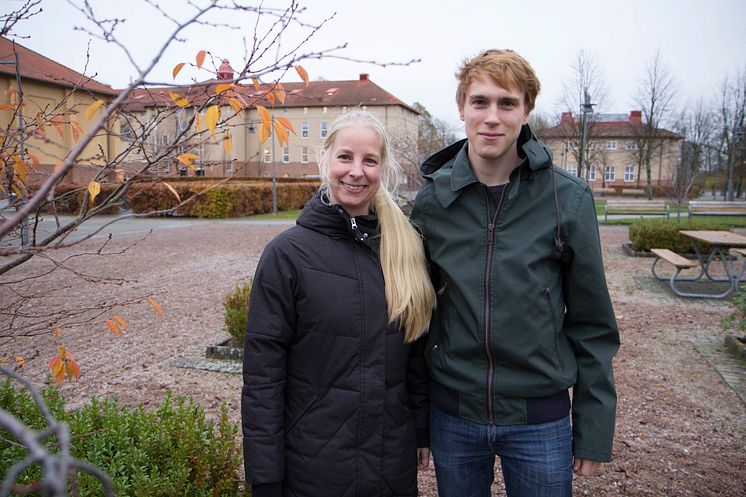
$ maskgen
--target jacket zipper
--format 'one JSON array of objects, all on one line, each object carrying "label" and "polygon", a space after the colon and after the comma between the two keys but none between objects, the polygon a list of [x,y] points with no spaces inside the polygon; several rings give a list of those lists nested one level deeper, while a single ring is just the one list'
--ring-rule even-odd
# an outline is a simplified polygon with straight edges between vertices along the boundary
[{"label": "jacket zipper", "polygon": [[489,340],[490,332],[490,320],[491,316],[490,311],[491,289],[491,272],[494,244],[495,225],[503,200],[508,185],[505,185],[501,193],[494,214],[490,220],[489,208],[491,204],[489,196],[491,193],[487,192],[486,187],[482,186],[486,202],[486,216],[488,223],[487,254],[483,282],[484,280],[485,295],[483,312],[484,330],[484,345],[488,361],[487,383],[486,387],[488,416],[488,422],[490,425],[494,424],[493,411],[493,383],[494,369],[493,358]]}]

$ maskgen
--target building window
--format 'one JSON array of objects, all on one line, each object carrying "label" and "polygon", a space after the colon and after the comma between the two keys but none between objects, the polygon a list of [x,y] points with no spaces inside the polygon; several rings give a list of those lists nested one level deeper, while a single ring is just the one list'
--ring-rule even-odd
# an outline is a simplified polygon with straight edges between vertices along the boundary
[{"label": "building window", "polygon": [[322,139],[326,137],[328,132],[328,123],[326,122],[322,122],[320,126],[320,136]]},{"label": "building window", "polygon": [[615,166],[611,165],[607,165],[606,167],[605,165],[605,180],[608,181],[615,181]]},{"label": "building window", "polygon": [[635,180],[635,169],[633,165],[626,165],[624,169],[624,182],[634,182]]},{"label": "building window", "polygon": [[588,181],[595,181],[596,179],[596,167],[591,165],[588,170]]},{"label": "building window", "polygon": [[135,137],[134,131],[131,125],[128,121],[120,121],[120,136],[122,140],[129,141],[133,141]]},{"label": "building window", "polygon": [[309,137],[309,133],[310,127],[308,122],[303,122],[301,126],[301,137],[303,138],[307,138]]},{"label": "building window", "polygon": [[272,154],[270,149],[265,148],[264,151],[264,163],[271,163],[272,161]]},{"label": "building window", "polygon": [[325,106],[323,108],[323,114],[326,114],[328,112],[328,108],[329,107]]},{"label": "building window", "polygon": [[248,133],[251,134],[255,134],[255,127],[253,123],[250,123],[248,126]]},{"label": "building window", "polygon": [[164,173],[169,173],[170,171],[170,165],[167,163],[163,162],[162,164],[161,162],[161,171]]},{"label": "building window", "polygon": [[301,152],[301,158],[300,160],[302,164],[306,164],[309,162],[308,151],[308,147],[302,147]]},{"label": "building window", "polygon": [[617,148],[617,142],[612,140],[613,141],[607,141],[606,145],[606,149],[609,150],[616,150]]},{"label": "building window", "polygon": [[287,164],[290,162],[290,154],[289,147],[283,147],[282,152],[282,157],[281,159],[282,163]]},{"label": "building window", "polygon": [[626,144],[626,150],[637,150],[637,143],[633,141],[627,141]]},{"label": "building window", "polygon": [[573,164],[571,164],[567,166],[567,171],[572,174],[576,176],[578,175],[578,170],[577,165]]},{"label": "building window", "polygon": [[166,134],[165,134],[161,136],[161,142],[162,146],[166,147],[169,145],[170,139],[169,141],[169,136]]},{"label": "building window", "polygon": [[304,107],[303,110],[303,114],[308,114],[308,107]]},{"label": "building window", "polygon": [[229,161],[231,162],[227,162],[226,167],[226,172],[233,172],[234,168],[233,163],[233,161]]}]

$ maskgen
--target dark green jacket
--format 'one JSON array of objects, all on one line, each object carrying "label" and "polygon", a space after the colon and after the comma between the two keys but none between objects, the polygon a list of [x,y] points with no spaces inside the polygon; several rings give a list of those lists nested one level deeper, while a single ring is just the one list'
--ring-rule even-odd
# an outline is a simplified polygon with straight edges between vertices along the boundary
[{"label": "dark green jacket", "polygon": [[[575,456],[598,461],[610,461],[615,421],[616,397],[611,360],[619,348],[619,335],[605,279],[594,202],[590,189],[584,181],[552,165],[550,153],[526,125],[518,140],[519,154],[525,159],[512,173],[500,206],[475,176],[468,160],[466,140],[452,145],[427,160],[421,168],[426,180],[416,199],[412,217],[426,240],[438,301],[430,330],[426,355],[432,377],[431,404],[476,423],[506,425],[544,422],[569,413],[567,390],[573,388],[572,413]],[[574,254],[571,262],[562,263],[555,243],[557,220],[551,174],[555,179],[560,218],[560,237]]]}]

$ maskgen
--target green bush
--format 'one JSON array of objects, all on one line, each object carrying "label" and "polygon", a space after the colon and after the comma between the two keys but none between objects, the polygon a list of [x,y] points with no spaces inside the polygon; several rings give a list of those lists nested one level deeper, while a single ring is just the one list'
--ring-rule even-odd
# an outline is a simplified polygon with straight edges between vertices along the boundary
[{"label": "green bush", "polygon": [[[637,251],[648,251],[652,248],[665,248],[680,253],[692,253],[691,239],[679,234],[679,230],[729,230],[731,225],[704,220],[688,221],[672,219],[637,219],[629,227],[629,237],[633,247]],[[700,243],[700,249],[708,252],[709,246]]]},{"label": "green bush", "polygon": [[[169,393],[157,410],[128,409],[118,405],[116,400],[94,400],[80,409],[64,412],[64,402],[56,387],[47,387],[41,391],[57,420],[68,422],[72,434],[71,453],[73,457],[90,462],[108,473],[112,478],[117,496],[232,496],[241,494],[237,472],[241,463],[241,451],[234,439],[239,428],[228,420],[227,409],[223,404],[218,424],[206,420],[203,408],[192,400],[179,397],[174,400]],[[16,388],[7,380],[0,383],[0,407],[36,430],[46,425],[27,391]],[[4,475],[11,466],[27,455],[25,449],[10,439],[10,435],[0,428],[0,475]],[[77,480],[81,497],[102,495],[101,485],[95,477],[80,473]],[[41,478],[41,468],[35,466],[22,473],[16,482],[26,485]],[[54,447],[54,440],[47,440],[48,447]]]},{"label": "green bush", "polygon": [[746,292],[740,291],[734,295],[733,303],[737,309],[733,313],[726,317],[722,318],[721,323],[725,330],[732,330],[740,332],[746,331]]},{"label": "green bush", "polygon": [[248,311],[253,280],[237,285],[235,289],[224,297],[223,303],[225,311],[224,320],[228,333],[234,338],[243,343],[246,331]]}]

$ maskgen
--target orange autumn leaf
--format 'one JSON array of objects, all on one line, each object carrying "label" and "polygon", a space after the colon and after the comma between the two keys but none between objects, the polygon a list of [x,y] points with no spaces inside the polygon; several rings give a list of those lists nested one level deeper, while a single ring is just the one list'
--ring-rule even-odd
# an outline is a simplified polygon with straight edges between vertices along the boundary
[{"label": "orange autumn leaf", "polygon": [[153,308],[158,315],[158,316],[162,318],[164,317],[164,313],[162,309],[158,303],[154,300],[152,299],[148,299],[148,302]]},{"label": "orange autumn leaf", "polygon": [[25,365],[25,358],[22,356],[18,355],[14,355],[13,358],[15,362],[17,368],[23,368]]},{"label": "orange autumn leaf", "polygon": [[260,89],[260,83],[258,79],[256,78],[252,78],[252,82],[255,90],[256,91],[258,92]]},{"label": "orange autumn leaf", "polygon": [[91,181],[88,185],[87,189],[90,195],[89,205],[94,205],[94,201],[97,195],[100,193],[101,187],[99,183],[95,181]]},{"label": "orange autumn leaf", "polygon": [[265,96],[272,106],[274,106],[275,102],[275,97],[273,93],[267,93]]},{"label": "orange autumn leaf", "polygon": [[61,384],[66,377],[71,381],[80,379],[80,368],[72,353],[68,351],[62,346],[58,346],[58,354],[51,359],[49,363],[49,367],[51,371],[52,376],[57,384]]},{"label": "orange autumn leaf", "polygon": [[200,112],[196,112],[198,113],[195,113],[195,123],[197,130],[197,131],[201,131],[203,127],[202,117],[201,116]]},{"label": "orange autumn leaf", "polygon": [[106,320],[105,322],[110,331],[116,336],[120,336],[122,333],[122,331],[117,323],[113,320]]},{"label": "orange autumn leaf", "polygon": [[256,109],[257,109],[262,126],[268,129],[271,129],[271,120],[272,120],[270,112],[262,105],[256,105]]},{"label": "orange autumn leaf", "polygon": [[283,86],[278,82],[275,86],[275,90],[274,91],[278,101],[282,104],[285,102],[286,93]]},{"label": "orange autumn leaf", "polygon": [[200,50],[196,55],[195,59],[197,67],[201,68],[205,60],[206,55],[206,51],[204,50]]},{"label": "orange autumn leaf", "polygon": [[207,128],[208,128],[213,136],[215,133],[216,127],[220,117],[220,108],[216,105],[212,105],[207,109],[205,119]]},{"label": "orange autumn leaf", "polygon": [[56,116],[50,119],[51,124],[55,127],[55,128],[58,134],[61,139],[64,137],[63,129],[63,125],[64,123],[60,117]]},{"label": "orange autumn leaf", "polygon": [[275,117],[275,121],[279,122],[283,127],[297,136],[297,134],[291,122],[286,118],[279,116],[281,117]]},{"label": "orange autumn leaf", "polygon": [[182,96],[178,94],[173,92],[169,92],[170,97],[171,99],[177,106],[182,107],[186,107],[190,105],[189,101],[185,98]]},{"label": "orange autumn leaf", "polygon": [[299,65],[295,66],[296,71],[301,78],[307,88],[309,85],[309,80],[307,71],[302,67],[302,66]]},{"label": "orange autumn leaf", "polygon": [[236,85],[232,84],[223,83],[216,86],[215,91],[216,94],[219,95],[228,90],[232,89]]},{"label": "orange autumn leaf", "polygon": [[126,323],[124,320],[120,315],[116,314],[113,317],[114,319],[124,331],[125,329],[126,331],[127,327]]},{"label": "orange autumn leaf", "polygon": [[199,160],[199,156],[193,153],[187,153],[177,156],[177,160],[189,168],[194,169],[193,161]]},{"label": "orange autumn leaf", "polygon": [[73,137],[75,142],[77,142],[82,134],[83,134],[83,130],[80,124],[76,121],[71,121],[71,125],[73,129]]},{"label": "orange autumn leaf", "polygon": [[262,123],[260,126],[260,131],[259,135],[260,141],[261,143],[265,143],[269,137],[270,135],[270,128],[266,126]]},{"label": "orange autumn leaf", "polygon": [[56,337],[62,336],[61,335],[63,330],[59,327],[56,327],[53,332],[55,336]]},{"label": "orange autumn leaf", "polygon": [[95,113],[106,103],[102,100],[96,100],[84,110],[84,114],[87,120],[91,120]]},{"label": "orange autumn leaf", "polygon": [[20,155],[16,154],[11,157],[14,163],[15,175],[19,178],[22,183],[26,183],[28,179],[29,173],[26,163],[21,159]]},{"label": "orange autumn leaf", "polygon": [[229,105],[235,113],[239,113],[243,110],[244,106],[241,101],[234,97],[229,97],[227,100]]},{"label": "orange autumn leaf", "polygon": [[230,131],[225,131],[225,136],[223,141],[224,149],[227,153],[231,152],[232,148],[232,137]]},{"label": "orange autumn leaf", "polygon": [[288,144],[288,130],[277,121],[274,121],[274,132],[277,137],[280,144]]},{"label": "orange autumn leaf", "polygon": [[0,110],[2,110],[15,111],[15,107],[9,104],[4,103],[0,103]]},{"label": "orange autumn leaf", "polygon": [[[176,198],[179,203],[181,203],[181,201],[180,197],[178,193],[169,183],[165,182],[162,183],[166,186],[166,187]],[[122,327],[126,329],[126,325]],[[117,318],[117,316],[114,317]]]},{"label": "orange autumn leaf", "polygon": [[178,74],[185,65],[186,63],[183,62],[178,64],[173,68],[172,75],[173,73],[173,78],[175,79]]}]

